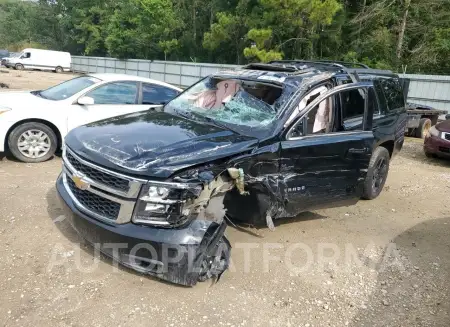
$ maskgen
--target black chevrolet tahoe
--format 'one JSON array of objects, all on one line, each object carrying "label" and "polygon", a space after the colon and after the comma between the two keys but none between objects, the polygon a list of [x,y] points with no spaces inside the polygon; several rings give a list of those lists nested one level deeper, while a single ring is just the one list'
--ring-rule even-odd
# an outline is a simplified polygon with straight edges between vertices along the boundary
[{"label": "black chevrolet tahoe", "polygon": [[231,247],[224,234],[228,221],[274,227],[274,220],[295,216],[304,211],[355,204],[360,199],[374,199],[381,193],[388,174],[390,160],[402,149],[406,119],[405,101],[399,77],[391,72],[360,68],[349,68],[337,62],[279,62],[270,64],[252,64],[236,70],[219,72],[201,80],[163,107],[112,118],[76,128],[66,136],[63,154],[63,170],[56,183],[58,193],[71,224],[87,241],[99,247],[103,253],[124,265],[143,273],[153,275],[174,283],[190,286],[209,278],[218,278],[228,267]]}]

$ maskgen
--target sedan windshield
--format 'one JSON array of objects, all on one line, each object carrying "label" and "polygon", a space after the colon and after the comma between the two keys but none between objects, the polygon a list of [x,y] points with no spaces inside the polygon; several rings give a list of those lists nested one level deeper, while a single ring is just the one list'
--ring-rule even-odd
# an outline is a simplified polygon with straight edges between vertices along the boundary
[{"label": "sedan windshield", "polygon": [[33,94],[40,96],[46,99],[53,100],[57,101],[66,99],[83,90],[101,81],[102,80],[89,76],[81,76],[83,77],[78,77],[62,83],[48,89],[44,91],[34,92]]},{"label": "sedan windshield", "polygon": [[283,90],[280,86],[255,81],[228,79],[217,77],[208,77],[195,85],[182,94],[167,105],[166,109],[171,110],[179,114],[191,117],[194,119],[201,119],[214,122],[217,124],[230,125],[233,127],[256,128],[267,128],[275,119],[278,107],[277,103]]}]

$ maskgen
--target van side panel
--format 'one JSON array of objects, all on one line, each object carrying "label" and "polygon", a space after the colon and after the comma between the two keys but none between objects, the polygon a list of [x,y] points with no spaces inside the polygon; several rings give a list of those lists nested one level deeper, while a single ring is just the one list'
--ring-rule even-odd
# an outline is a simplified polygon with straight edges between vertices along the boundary
[{"label": "van side panel", "polygon": [[71,71],[71,57],[70,53],[57,51],[36,49],[25,49],[21,52],[26,53],[30,53],[30,58],[24,59],[20,59],[19,63],[23,64],[24,67],[29,69],[54,70],[58,67],[62,67],[66,71]]}]

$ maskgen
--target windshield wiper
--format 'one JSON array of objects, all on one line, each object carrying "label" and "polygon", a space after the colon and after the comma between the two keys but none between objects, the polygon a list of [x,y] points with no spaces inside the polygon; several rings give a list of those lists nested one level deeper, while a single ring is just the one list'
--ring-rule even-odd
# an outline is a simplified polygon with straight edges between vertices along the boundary
[{"label": "windshield wiper", "polygon": [[173,110],[176,114],[184,118],[192,119],[192,114],[188,114],[187,112],[179,110],[174,107]]}]

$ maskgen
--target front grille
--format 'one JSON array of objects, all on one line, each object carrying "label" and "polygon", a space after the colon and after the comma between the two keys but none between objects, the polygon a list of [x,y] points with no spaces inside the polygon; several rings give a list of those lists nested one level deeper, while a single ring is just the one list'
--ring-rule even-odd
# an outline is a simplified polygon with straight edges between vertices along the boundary
[{"label": "front grille", "polygon": [[84,164],[79,161],[69,152],[66,153],[66,158],[76,171],[81,173],[93,180],[99,183],[121,191],[124,192],[129,192],[129,181],[109,174],[103,172]]},{"label": "front grille", "polygon": [[70,190],[75,198],[87,209],[110,220],[115,220],[118,218],[121,205],[115,202],[99,196],[93,193],[86,190],[82,190],[76,187],[75,184],[69,176],[67,176],[67,183]]},{"label": "front grille", "polygon": [[448,140],[450,140],[450,133],[445,133],[444,136],[445,134],[445,139]]}]

